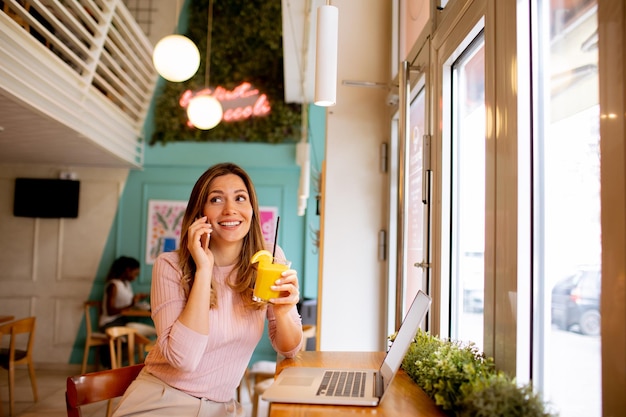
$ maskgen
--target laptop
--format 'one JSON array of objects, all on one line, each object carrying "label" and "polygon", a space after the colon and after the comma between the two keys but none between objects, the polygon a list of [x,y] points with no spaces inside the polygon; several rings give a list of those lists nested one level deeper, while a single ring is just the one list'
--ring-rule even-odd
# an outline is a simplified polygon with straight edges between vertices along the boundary
[{"label": "laptop", "polygon": [[379,369],[332,369],[313,367],[290,367],[283,369],[269,388],[261,395],[265,401],[285,403],[372,406],[377,406],[383,398],[393,379],[397,373],[404,357],[419,328],[431,304],[431,297],[419,290],[398,332]]}]

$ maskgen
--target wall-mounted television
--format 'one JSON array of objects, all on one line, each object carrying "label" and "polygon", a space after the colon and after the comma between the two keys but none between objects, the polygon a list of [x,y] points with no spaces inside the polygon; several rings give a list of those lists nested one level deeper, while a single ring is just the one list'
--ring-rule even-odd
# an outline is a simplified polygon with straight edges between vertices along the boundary
[{"label": "wall-mounted television", "polygon": [[15,183],[14,202],[13,215],[19,217],[52,218],[78,218],[78,213],[79,203],[80,181],[75,180],[55,179],[23,178],[16,178]]}]

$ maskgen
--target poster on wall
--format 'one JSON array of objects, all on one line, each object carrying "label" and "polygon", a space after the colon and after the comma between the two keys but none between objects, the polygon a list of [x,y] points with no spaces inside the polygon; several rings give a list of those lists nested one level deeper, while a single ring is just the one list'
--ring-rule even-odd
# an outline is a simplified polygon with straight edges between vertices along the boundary
[{"label": "poster on wall", "polygon": [[259,209],[260,220],[262,232],[265,241],[268,242],[273,243],[275,238],[275,232],[278,214],[278,207],[260,206]]},{"label": "poster on wall", "polygon": [[172,251],[178,249],[181,233],[182,221],[185,211],[187,205],[187,201],[166,200],[150,200],[148,207],[148,214],[146,254],[145,264],[152,265],[160,253]]}]

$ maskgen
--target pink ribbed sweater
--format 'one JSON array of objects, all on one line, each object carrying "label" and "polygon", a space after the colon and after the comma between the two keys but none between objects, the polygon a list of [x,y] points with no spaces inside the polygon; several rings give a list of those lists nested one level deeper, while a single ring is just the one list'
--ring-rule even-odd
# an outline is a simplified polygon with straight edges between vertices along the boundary
[{"label": "pink ribbed sweater", "polygon": [[[231,399],[241,379],[253,352],[263,333],[264,325],[267,316],[270,340],[274,348],[275,322],[271,305],[265,309],[255,310],[245,308],[239,294],[235,294],[224,281],[234,266],[222,267],[214,267],[212,280],[218,296],[217,301],[218,307],[210,310],[210,334],[203,335],[188,328],[179,322],[178,318],[185,305],[186,300],[181,283],[181,275],[178,265],[178,254],[174,252],[160,254],[153,266],[151,296],[152,315],[158,334],[157,343],[146,358],[146,370],[166,383],[193,396],[223,402]],[[295,322],[302,323],[295,306],[290,314]],[[288,357],[295,355],[301,346],[297,346],[292,352],[278,352]],[[282,251],[277,251],[277,256],[283,257]]]}]

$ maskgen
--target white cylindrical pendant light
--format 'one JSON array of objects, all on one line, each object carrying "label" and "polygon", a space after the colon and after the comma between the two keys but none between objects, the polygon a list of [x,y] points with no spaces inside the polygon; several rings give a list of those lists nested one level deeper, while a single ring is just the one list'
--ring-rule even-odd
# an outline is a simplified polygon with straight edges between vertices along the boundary
[{"label": "white cylindrical pendant light", "polygon": [[316,63],[315,92],[314,103],[319,106],[332,106],[336,104],[337,68],[338,40],[338,8],[330,5],[323,5],[318,8],[317,19],[316,54]]},{"label": "white cylindrical pendant light", "polygon": [[164,37],[156,45],[153,52],[153,63],[158,73],[168,81],[177,82],[185,81],[192,77],[198,70],[200,62],[200,55],[197,46],[188,38],[184,36],[175,34]]},{"label": "white cylindrical pendant light", "polygon": [[221,121],[223,114],[223,109],[221,103],[211,95],[198,95],[191,99],[187,108],[187,115],[190,122],[198,129],[207,130],[214,128]]}]

